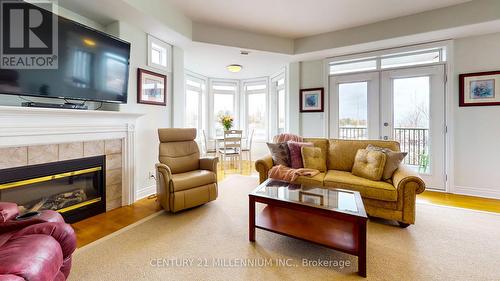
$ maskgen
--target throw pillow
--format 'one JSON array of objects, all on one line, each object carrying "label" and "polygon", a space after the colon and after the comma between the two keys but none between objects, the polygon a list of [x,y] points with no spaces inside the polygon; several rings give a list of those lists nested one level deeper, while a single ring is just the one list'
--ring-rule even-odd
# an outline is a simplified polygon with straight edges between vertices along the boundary
[{"label": "throw pillow", "polygon": [[287,143],[267,143],[268,148],[269,148],[274,165],[279,165],[290,166],[290,155]]},{"label": "throw pillow", "polygon": [[312,148],[313,144],[312,143],[298,142],[288,141],[290,142],[287,142],[290,154],[290,167],[295,169],[302,168],[303,168],[303,163],[301,149],[304,146],[311,146]]},{"label": "throw pillow", "polygon": [[380,181],[382,177],[386,160],[386,156],[384,152],[364,149],[358,149],[355,157],[354,164],[352,170],[352,174],[361,177],[375,181]]},{"label": "throw pillow", "polygon": [[383,174],[382,179],[387,180],[391,179],[393,174],[398,168],[403,159],[407,156],[407,152],[397,152],[387,148],[383,148],[374,146],[370,144],[370,145],[367,146],[366,150],[379,151],[385,153],[387,158]]},{"label": "throw pillow", "polygon": [[319,170],[321,172],[326,172],[326,160],[323,153],[322,154],[322,149],[318,147],[314,147],[304,146],[301,148],[303,164],[304,168]]}]

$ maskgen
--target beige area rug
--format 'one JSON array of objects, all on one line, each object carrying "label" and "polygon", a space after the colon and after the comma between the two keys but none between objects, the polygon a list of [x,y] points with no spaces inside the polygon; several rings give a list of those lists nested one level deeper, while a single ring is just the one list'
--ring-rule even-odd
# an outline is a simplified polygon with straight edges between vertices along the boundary
[{"label": "beige area rug", "polygon": [[[417,204],[417,224],[404,229],[379,221],[368,223],[368,238],[367,279],[357,276],[357,258],[315,245],[257,229],[255,244],[248,242],[248,192],[257,186],[257,178],[236,175],[228,178],[220,184],[219,198],[215,201],[200,207],[174,215],[163,213],[118,234],[97,241],[77,251],[74,256],[70,280],[121,280],[343,280],[500,280],[500,215],[425,204]],[[318,266],[316,260],[330,261],[330,266]],[[311,263],[303,266],[303,259]]]}]

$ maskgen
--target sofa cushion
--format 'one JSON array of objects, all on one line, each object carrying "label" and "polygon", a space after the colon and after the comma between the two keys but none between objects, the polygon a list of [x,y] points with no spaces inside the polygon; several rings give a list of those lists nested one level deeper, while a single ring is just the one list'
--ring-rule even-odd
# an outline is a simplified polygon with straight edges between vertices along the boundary
[{"label": "sofa cushion", "polygon": [[277,165],[290,166],[290,154],[288,146],[286,142],[282,142],[284,143],[267,143],[267,145],[272,157],[274,165]]},{"label": "sofa cushion", "polygon": [[210,184],[212,183],[216,183],[216,174],[210,171],[206,170],[194,170],[196,171],[191,171],[183,173],[172,174],[172,179],[174,191],[179,191]]},{"label": "sofa cushion", "polygon": [[358,149],[364,149],[370,144],[375,146],[384,148],[388,148],[394,151],[400,151],[399,144],[397,141],[369,140],[352,140],[330,139],[329,142],[329,150],[327,160],[327,166],[328,170],[332,170],[351,171],[354,163],[354,159]]},{"label": "sofa cushion", "polygon": [[318,147],[321,148],[323,154],[325,159],[329,158],[328,157],[329,141],[330,140],[323,138],[304,138],[304,142],[312,143],[314,147]]},{"label": "sofa cushion", "polygon": [[319,170],[321,172],[326,172],[326,159],[323,153],[322,152],[321,148],[317,147],[309,147],[305,146],[301,148],[303,163],[304,168],[311,169]]},{"label": "sofa cushion", "polygon": [[323,186],[323,182],[326,173],[320,173],[312,177],[306,176],[300,176],[294,181],[291,183],[297,184],[301,184],[310,186],[314,186],[319,187]]},{"label": "sofa cushion", "polygon": [[353,175],[352,173],[344,171],[333,170],[329,170],[326,175],[324,179],[324,186],[327,187],[339,188],[353,190],[360,192],[361,196],[367,198],[385,201],[397,201],[397,191],[395,187],[391,184],[386,182],[380,181],[374,181]]},{"label": "sofa cushion", "polygon": [[301,149],[304,146],[313,146],[313,144],[311,143],[297,142],[289,141],[288,144],[289,149],[290,153],[290,167],[296,169],[303,168],[303,163]]},{"label": "sofa cushion", "polygon": [[383,180],[387,180],[391,179],[393,174],[397,170],[403,159],[407,156],[408,152],[397,152],[390,150],[392,149],[378,147],[374,146],[370,144],[371,145],[368,145],[366,149],[369,150],[380,151],[384,153],[385,153],[386,157],[387,157],[382,178]]},{"label": "sofa cushion", "polygon": [[384,170],[386,160],[387,156],[383,152],[379,151],[373,151],[365,149],[359,149],[355,157],[355,160],[352,171],[352,174],[357,176],[372,180],[377,181],[381,180]]}]

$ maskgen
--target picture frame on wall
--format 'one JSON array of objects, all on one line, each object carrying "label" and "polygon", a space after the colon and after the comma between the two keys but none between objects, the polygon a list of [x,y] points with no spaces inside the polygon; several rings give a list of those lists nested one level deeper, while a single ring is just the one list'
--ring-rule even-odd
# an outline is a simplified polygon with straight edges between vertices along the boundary
[{"label": "picture frame on wall", "polygon": [[166,90],[167,86],[167,79],[166,75],[161,74],[150,71],[144,69],[138,68],[137,83],[138,87],[137,94],[137,103],[155,105],[160,105],[165,106],[167,98]]},{"label": "picture frame on wall", "polygon": [[500,86],[500,71],[491,71],[487,72],[482,72],[462,74],[459,75],[459,106],[463,107],[468,106],[485,106],[500,105],[500,88],[496,90],[496,86]]},{"label": "picture frame on wall", "polygon": [[308,89],[300,89],[300,112],[324,112],[324,88],[310,88]]}]

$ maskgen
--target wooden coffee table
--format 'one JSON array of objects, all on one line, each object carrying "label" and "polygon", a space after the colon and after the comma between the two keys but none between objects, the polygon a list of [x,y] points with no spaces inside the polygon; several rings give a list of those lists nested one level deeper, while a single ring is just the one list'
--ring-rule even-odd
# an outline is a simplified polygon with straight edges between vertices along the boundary
[{"label": "wooden coffee table", "polygon": [[[255,242],[255,228],[261,229],[322,245],[358,257],[358,272],[360,276],[366,277],[366,229],[367,215],[359,192],[339,189],[331,189],[319,187],[312,187],[290,184],[286,182],[268,179],[249,194],[249,240]],[[256,214],[256,202],[266,204],[262,211]]]}]

